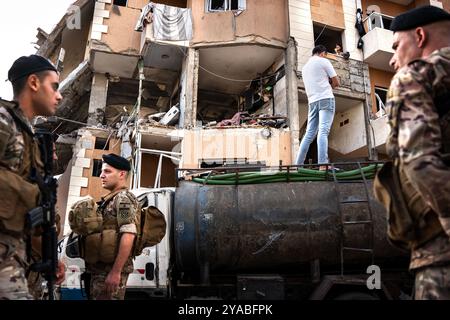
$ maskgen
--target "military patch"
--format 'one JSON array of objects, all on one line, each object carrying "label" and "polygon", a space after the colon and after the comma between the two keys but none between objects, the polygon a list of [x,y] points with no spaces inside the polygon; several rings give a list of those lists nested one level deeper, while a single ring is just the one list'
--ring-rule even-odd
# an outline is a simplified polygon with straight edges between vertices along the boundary
[{"label": "military patch", "polygon": [[129,206],[125,206],[120,208],[119,207],[118,217],[120,220],[125,221],[130,221],[131,215],[131,211]]}]

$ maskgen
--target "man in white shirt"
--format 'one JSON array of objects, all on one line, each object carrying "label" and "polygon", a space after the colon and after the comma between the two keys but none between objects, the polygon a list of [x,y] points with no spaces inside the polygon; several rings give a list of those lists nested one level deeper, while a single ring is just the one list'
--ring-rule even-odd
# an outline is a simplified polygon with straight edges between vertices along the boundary
[{"label": "man in white shirt", "polygon": [[[304,66],[302,70],[302,75],[309,104],[308,119],[306,132],[301,142],[295,165],[303,165],[310,145],[318,134],[317,142],[318,150],[318,164],[324,164],[329,162],[328,155],[328,137],[335,113],[335,101],[332,89],[339,87],[339,82],[336,72],[329,60],[325,58],[326,52],[326,48],[322,45],[317,45],[312,52],[312,56]],[[320,166],[319,170],[326,170],[326,166]]]}]

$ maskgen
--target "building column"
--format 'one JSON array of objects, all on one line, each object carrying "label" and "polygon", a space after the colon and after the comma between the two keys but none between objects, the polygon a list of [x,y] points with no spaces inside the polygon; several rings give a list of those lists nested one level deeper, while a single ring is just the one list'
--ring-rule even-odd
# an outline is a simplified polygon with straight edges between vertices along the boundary
[{"label": "building column", "polygon": [[372,103],[371,86],[369,68],[366,63],[362,63],[362,72],[364,84],[364,93],[365,97],[364,108],[365,125],[366,131],[366,136],[368,152],[368,160],[378,160],[378,156],[376,148],[374,133],[371,123]]},{"label": "building column", "polygon": [[87,122],[89,126],[93,126],[102,125],[104,121],[105,112],[107,99],[108,85],[108,80],[106,76],[102,74],[96,73],[93,77],[90,98],[88,113],[88,120]]},{"label": "building column", "polygon": [[286,65],[285,63],[286,75],[286,89],[288,122],[291,134],[291,164],[295,164],[294,163],[299,146],[299,115],[298,92],[297,62],[297,45],[294,38],[290,38],[288,42],[288,46],[286,50],[285,56]]},{"label": "building column", "polygon": [[180,124],[186,129],[196,127],[197,109],[198,81],[199,65],[199,51],[190,47],[187,52],[185,75],[185,81],[183,81],[185,84],[185,100],[184,107],[180,106],[181,115],[181,119]]}]

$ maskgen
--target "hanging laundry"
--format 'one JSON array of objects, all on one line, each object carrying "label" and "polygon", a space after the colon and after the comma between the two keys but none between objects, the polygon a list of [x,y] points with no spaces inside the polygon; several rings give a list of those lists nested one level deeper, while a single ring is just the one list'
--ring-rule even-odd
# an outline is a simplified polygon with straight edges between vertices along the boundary
[{"label": "hanging laundry", "polygon": [[161,4],[157,4],[150,2],[147,6],[142,9],[142,12],[135,29],[137,31],[142,31],[146,24],[152,22],[154,35],[155,40],[176,41],[184,41],[192,39],[192,30],[193,32],[191,9],[187,8],[180,8]]}]

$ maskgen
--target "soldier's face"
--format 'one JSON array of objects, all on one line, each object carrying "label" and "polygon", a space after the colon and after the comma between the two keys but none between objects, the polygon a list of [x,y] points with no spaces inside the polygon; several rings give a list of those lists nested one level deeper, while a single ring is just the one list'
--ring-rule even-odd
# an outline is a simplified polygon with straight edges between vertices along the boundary
[{"label": "soldier's face", "polygon": [[102,167],[102,171],[100,176],[102,185],[102,187],[108,190],[114,190],[117,185],[119,181],[119,173],[120,171],[109,165],[103,162]]},{"label": "soldier's face", "polygon": [[59,91],[59,75],[53,71],[49,71],[45,77],[40,82],[39,78],[37,81],[35,95],[34,94],[33,99],[35,110],[34,109],[35,115],[51,116],[55,114],[58,105],[62,99],[62,97]]},{"label": "soldier's face", "polygon": [[102,187],[106,189],[111,191],[115,190],[118,186],[122,184],[125,179],[126,181],[126,171],[120,170],[117,169],[111,166],[106,163],[102,163],[102,171],[100,177],[102,185]]},{"label": "soldier's face", "polygon": [[414,35],[414,31],[400,31],[394,33],[393,44],[392,49],[394,50],[394,54],[389,63],[397,72],[401,68],[406,65],[413,60],[421,57],[422,51],[417,45],[416,39]]}]

